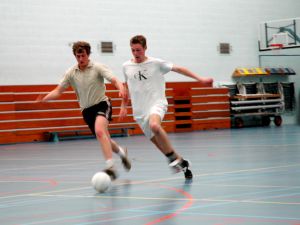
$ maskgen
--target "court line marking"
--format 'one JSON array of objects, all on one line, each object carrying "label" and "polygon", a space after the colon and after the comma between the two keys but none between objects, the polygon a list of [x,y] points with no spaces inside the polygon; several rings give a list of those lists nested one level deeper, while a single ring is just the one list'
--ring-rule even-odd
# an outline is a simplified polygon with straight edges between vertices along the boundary
[{"label": "court line marking", "polygon": [[186,202],[184,205],[179,208],[179,209],[168,212],[170,214],[164,215],[151,221],[146,223],[145,225],[152,225],[157,224],[175,217],[191,207],[193,205],[194,201],[194,199],[192,195],[183,189],[176,188],[163,185],[159,185],[159,187],[169,189],[167,190],[175,191],[175,192],[184,196],[185,196]]},{"label": "court line marking", "polygon": [[[205,198],[201,199],[192,199],[195,201],[202,201],[219,202],[218,205],[224,203],[222,204],[239,203],[255,203],[266,204],[295,205],[299,205],[300,203],[290,203],[280,202],[262,201],[244,200],[218,199],[214,199]],[[299,164],[296,164],[292,165],[285,165],[274,167],[255,168],[253,169],[241,170],[222,172],[202,174],[196,175],[199,176],[204,176],[219,175],[235,173],[239,173],[255,171],[261,171],[265,170],[282,168],[298,166]],[[98,198],[106,198],[110,199],[114,198],[123,199],[125,198],[139,200],[137,199],[147,200],[151,199],[151,198],[143,197],[134,197],[112,196],[91,196],[77,195],[77,197],[86,198],[88,197],[93,198],[97,197]],[[155,183],[161,181],[183,179],[180,177],[176,177],[172,178],[141,181],[136,181],[130,183],[132,184],[140,184]],[[65,197],[74,198],[74,195],[45,195],[37,193],[35,194],[28,194],[25,196],[38,196],[42,197],[46,196],[53,197]],[[164,200],[168,201],[172,200],[183,201],[187,201],[187,199],[165,198],[152,198],[153,200],[160,200],[160,201]],[[63,190],[53,191],[47,192],[43,192],[46,193],[54,193],[66,191],[71,189],[67,189]],[[161,214],[161,212],[157,213],[149,213],[152,215]],[[79,189],[86,189],[91,187],[89,186],[87,187],[83,187]],[[116,185],[123,185],[127,183],[125,183],[120,183]],[[210,205],[206,207],[213,207],[213,205]],[[72,190],[78,190],[78,188],[76,188]],[[227,217],[231,215],[226,215]],[[88,223],[86,224],[90,224],[92,223]],[[140,215],[143,216],[145,215]]]},{"label": "court line marking", "polygon": [[83,165],[88,164],[93,164],[97,162],[83,162],[81,163],[74,163],[60,164],[46,165],[34,166],[22,168],[16,168],[4,169],[0,170],[0,174],[2,172],[12,171],[15,171],[33,169],[50,168],[54,167],[71,166]]},{"label": "court line marking", "polygon": [[[83,195],[71,195],[51,194],[31,194],[28,196],[45,197],[54,197],[75,198],[91,198],[112,199],[121,199],[142,200],[151,200],[170,201],[187,201],[187,199],[185,198],[171,198],[153,197],[127,196],[111,196]],[[248,203],[263,204],[267,204],[288,205],[300,205],[300,202],[290,202],[270,201],[250,200],[245,200],[227,199],[223,199],[203,198],[193,198],[194,201],[218,202],[242,203]]]},{"label": "court line marking", "polygon": [[[284,165],[269,167],[254,168],[250,169],[237,170],[222,172],[217,172],[209,173],[194,175],[194,177],[201,177],[212,176],[228,174],[240,173],[244,173],[256,171],[261,171],[277,169],[283,168],[287,168],[300,166],[300,164],[292,164],[290,165]],[[72,191],[76,191],[81,190],[88,189],[92,188],[89,186],[85,186],[83,187],[73,188],[69,188],[53,191],[34,193],[30,194],[6,196],[0,197],[0,199],[13,198],[19,197],[34,196],[38,196],[57,193]],[[137,181],[133,181],[129,184],[133,185],[136,185],[152,183],[163,182],[173,180],[177,180],[182,179],[182,177],[176,176],[176,177],[157,179],[149,180]],[[125,185],[126,183],[125,183],[114,184],[118,186]]]}]

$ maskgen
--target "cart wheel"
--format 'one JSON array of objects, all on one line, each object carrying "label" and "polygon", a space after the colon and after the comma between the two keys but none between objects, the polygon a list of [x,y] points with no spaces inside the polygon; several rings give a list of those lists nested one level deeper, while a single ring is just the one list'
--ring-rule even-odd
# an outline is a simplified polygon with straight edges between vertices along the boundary
[{"label": "cart wheel", "polygon": [[242,118],[238,117],[236,117],[235,120],[235,126],[238,128],[242,128],[244,126],[244,122]]},{"label": "cart wheel", "polygon": [[271,121],[270,117],[266,116],[263,116],[262,119],[262,125],[265,126],[269,126],[271,122]]},{"label": "cart wheel", "polygon": [[282,117],[280,116],[275,116],[274,119],[274,124],[277,126],[281,126],[282,122]]}]

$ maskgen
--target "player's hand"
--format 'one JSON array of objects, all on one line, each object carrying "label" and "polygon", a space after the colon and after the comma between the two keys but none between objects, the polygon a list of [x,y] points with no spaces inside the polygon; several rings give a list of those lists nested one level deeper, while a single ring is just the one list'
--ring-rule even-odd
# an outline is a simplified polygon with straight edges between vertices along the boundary
[{"label": "player's hand", "polygon": [[44,100],[43,100],[45,96],[44,94],[39,94],[35,101],[38,103],[44,102]]},{"label": "player's hand", "polygon": [[206,86],[211,87],[213,86],[213,79],[208,77],[201,77],[199,81]]},{"label": "player's hand", "polygon": [[119,97],[124,98],[122,99],[127,100],[128,99],[128,95],[127,90],[124,86],[125,85],[121,85],[119,92]]},{"label": "player's hand", "polygon": [[127,113],[127,108],[123,107],[121,107],[119,115],[119,121],[121,121],[126,117]]}]

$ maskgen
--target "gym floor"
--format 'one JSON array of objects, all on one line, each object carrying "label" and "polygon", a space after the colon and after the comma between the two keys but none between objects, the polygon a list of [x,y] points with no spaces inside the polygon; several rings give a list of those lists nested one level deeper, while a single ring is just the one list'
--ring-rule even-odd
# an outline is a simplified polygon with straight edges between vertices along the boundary
[{"label": "gym floor", "polygon": [[300,126],[286,125],[279,127],[272,125],[268,127],[257,127],[168,134],[174,146],[184,157],[191,160],[194,177],[193,182],[186,182],[182,173],[172,175],[165,159],[144,136],[136,136],[114,139],[120,144],[128,147],[133,166],[131,171],[127,173],[123,170],[120,160],[115,155],[120,176],[109,191],[103,194],[96,193],[90,183],[91,177],[102,169],[104,161],[96,140],[92,139],[65,141],[57,143],[35,143],[0,146],[0,225],[35,225],[39,224],[60,225],[87,225],[94,224],[117,225],[193,225],[197,224],[210,225],[296,225],[300,223]]}]

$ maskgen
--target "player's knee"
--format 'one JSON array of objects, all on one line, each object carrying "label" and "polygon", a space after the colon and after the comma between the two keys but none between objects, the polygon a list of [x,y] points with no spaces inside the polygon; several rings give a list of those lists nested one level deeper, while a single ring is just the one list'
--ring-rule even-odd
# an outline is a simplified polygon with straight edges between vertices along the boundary
[{"label": "player's knee", "polygon": [[96,128],[95,133],[98,139],[99,137],[100,139],[106,136],[106,132],[102,129],[97,129]]},{"label": "player's knee", "polygon": [[151,123],[150,125],[150,129],[151,129],[153,133],[158,133],[160,131],[161,127],[159,123]]}]

